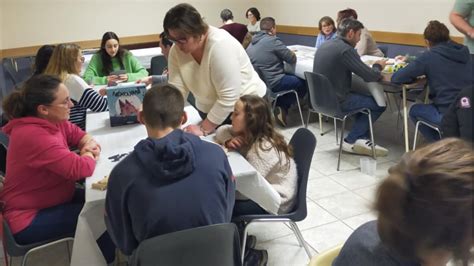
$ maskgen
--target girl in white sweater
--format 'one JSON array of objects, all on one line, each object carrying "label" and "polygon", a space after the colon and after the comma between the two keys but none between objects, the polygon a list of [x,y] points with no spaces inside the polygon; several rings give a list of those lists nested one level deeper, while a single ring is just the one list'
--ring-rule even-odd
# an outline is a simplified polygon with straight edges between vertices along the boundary
[{"label": "girl in white sweater", "polygon": [[[270,109],[265,100],[257,96],[251,95],[246,95],[241,97],[235,104],[232,116],[232,125],[225,125],[218,128],[216,134],[216,140],[227,148],[232,150],[236,150],[242,154],[248,161],[274,188],[279,194],[281,198],[281,203],[278,213],[287,213],[291,211],[294,205],[297,187],[297,176],[296,165],[292,157],[292,149],[286,142],[283,136],[275,131],[274,126],[274,121],[271,114]],[[258,214],[267,213],[264,209],[251,200],[236,200],[234,211],[234,216],[249,214]]]}]

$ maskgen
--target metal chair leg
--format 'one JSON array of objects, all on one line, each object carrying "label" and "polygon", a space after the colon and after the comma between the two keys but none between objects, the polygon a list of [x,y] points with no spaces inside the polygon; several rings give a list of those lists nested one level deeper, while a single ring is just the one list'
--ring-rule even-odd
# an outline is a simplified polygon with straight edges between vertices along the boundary
[{"label": "metal chair leg", "polygon": [[342,151],[343,139],[343,135],[345,134],[343,134],[345,127],[346,118],[345,116],[342,120],[341,134],[340,141],[339,153],[338,158],[337,171],[339,171],[340,167],[340,163]]},{"label": "metal chair leg", "polygon": [[290,224],[300,245],[300,246],[304,247],[305,251],[307,254],[309,259],[311,259],[312,256],[310,251],[303,237],[299,228],[295,222],[293,221],[289,221]]},{"label": "metal chair leg", "polygon": [[367,110],[368,113],[367,113],[369,120],[369,126],[370,134],[372,145],[372,151],[373,159],[376,160],[375,142],[374,140],[373,127],[371,115],[371,112],[368,108]]},{"label": "metal chair leg", "polygon": [[246,241],[247,236],[248,232],[248,225],[251,223],[249,223],[245,225],[243,234],[241,253],[242,253],[241,256],[242,264],[244,264],[245,253]]},{"label": "metal chair leg", "polygon": [[[337,124],[337,120],[334,118],[333,117],[334,125],[336,140],[336,145],[338,142],[338,135]],[[343,134],[343,132],[340,133]]]},{"label": "metal chair leg", "polygon": [[416,148],[418,133],[420,122],[421,121],[417,121],[415,127],[414,139],[413,146],[412,150],[415,150]]},{"label": "metal chair leg", "polygon": [[308,110],[308,112],[306,124],[305,128],[307,128],[309,124],[310,117],[311,113],[311,110]]},{"label": "metal chair leg", "polygon": [[322,136],[324,135],[323,131],[322,118],[322,114],[319,113],[319,117],[320,131],[320,135]]},{"label": "metal chair leg", "polygon": [[299,111],[302,124],[303,128],[305,126],[304,121],[304,119],[302,113],[301,106],[300,104],[298,95],[296,91],[293,91],[294,94],[296,99]]}]

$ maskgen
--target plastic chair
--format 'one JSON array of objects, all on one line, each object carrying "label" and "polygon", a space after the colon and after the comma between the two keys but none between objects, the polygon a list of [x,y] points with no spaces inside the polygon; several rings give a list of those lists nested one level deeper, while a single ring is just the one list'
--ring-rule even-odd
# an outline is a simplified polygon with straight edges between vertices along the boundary
[{"label": "plastic chair", "polygon": [[421,119],[419,120],[418,120],[415,126],[414,141],[413,146],[413,150],[417,149],[416,148],[417,140],[419,129],[420,124],[424,125],[436,131],[437,131],[438,134],[441,140],[442,137],[442,133],[440,127],[440,125],[436,125],[427,121]]},{"label": "plastic chair", "polygon": [[163,72],[167,67],[168,65],[167,60],[164,55],[158,55],[151,58],[150,73],[152,75],[159,75],[163,74]]},{"label": "plastic chair", "polygon": [[240,258],[240,243],[238,231],[235,224],[230,223],[226,224],[218,224],[188,229],[154,237],[143,241],[134,252],[131,258],[131,266],[164,265],[182,266],[193,265],[220,266],[225,266],[242,265]]},{"label": "plastic chair", "polygon": [[[293,210],[286,214],[281,214],[275,215],[271,214],[251,215],[245,215],[233,218],[233,222],[238,223],[244,223],[245,225],[242,242],[242,251],[245,250],[247,234],[248,234],[248,226],[253,223],[262,222],[288,222],[290,225],[299,243],[305,250],[309,258],[311,258],[311,253],[296,223],[295,222],[304,220],[307,215],[307,206],[306,202],[307,184],[311,162],[317,141],[313,133],[305,128],[299,128],[294,134],[289,143],[293,148],[294,154],[294,160],[297,166],[298,182],[297,194],[295,200],[295,205]],[[244,259],[244,252],[242,252],[242,262]]]},{"label": "plastic chair", "polygon": [[[23,256],[21,265],[24,266],[26,265],[27,259],[30,254],[35,251],[46,248],[53,245],[64,242],[72,241],[75,239],[72,237],[64,237],[56,238],[36,243],[25,245],[21,245],[17,243],[14,237],[6,220],[3,219],[3,233],[2,237],[4,248],[4,252],[6,252],[5,256],[5,260],[7,265],[8,266],[7,257],[7,253],[10,257],[10,261],[9,263],[11,266],[11,258],[14,257]],[[69,246],[67,247],[69,258],[70,259],[70,255]]]},{"label": "plastic chair", "polygon": [[6,161],[7,151],[9,143],[9,137],[2,131],[0,131],[0,174],[4,176],[6,172]]},{"label": "plastic chair", "polygon": [[276,92],[271,91],[268,87],[267,82],[260,68],[255,65],[253,65],[255,70],[259,76],[266,85],[267,89],[267,91],[266,95],[270,103],[272,103],[272,113],[273,113],[276,107],[277,99],[282,96],[288,94],[292,93],[295,96],[303,127],[305,125],[304,123],[304,119],[302,114],[301,105],[299,101],[299,97],[296,91],[297,90],[290,89],[292,90],[287,90]]},{"label": "plastic chair", "polygon": [[336,246],[325,251],[324,251],[318,255],[313,257],[310,262],[308,266],[331,266],[334,260],[339,254],[344,244],[340,244]]},{"label": "plastic chair", "polygon": [[[351,112],[343,112],[341,108],[334,89],[331,83],[324,75],[312,72],[305,72],[305,75],[307,83],[310,100],[310,106],[308,114],[306,126],[309,124],[309,119],[312,112],[342,121],[342,126],[339,146],[339,152],[337,168],[339,172],[340,166],[340,162],[342,151],[342,146],[344,135],[345,124],[348,117],[361,113],[367,115],[369,119],[369,125],[371,140],[374,145],[372,145],[372,157],[376,160],[375,146],[371,114],[370,110],[367,108],[358,109]],[[336,138],[337,136],[337,128],[335,122]],[[320,125],[321,123],[321,116],[320,118]]]}]

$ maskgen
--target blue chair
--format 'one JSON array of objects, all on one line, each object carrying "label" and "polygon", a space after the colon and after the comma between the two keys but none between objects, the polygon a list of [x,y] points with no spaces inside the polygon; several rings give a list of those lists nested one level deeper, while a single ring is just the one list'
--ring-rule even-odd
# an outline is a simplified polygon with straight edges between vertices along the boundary
[{"label": "blue chair", "polygon": [[[312,255],[296,223],[305,219],[307,215],[307,206],[306,201],[307,185],[311,163],[317,141],[313,133],[305,128],[299,128],[292,137],[289,143],[293,148],[295,162],[297,167],[298,185],[295,205],[293,210],[286,214],[280,214],[276,215],[270,214],[248,215],[239,216],[233,218],[233,223],[243,223],[245,226],[242,241],[242,251],[245,251],[246,241],[248,230],[248,226],[253,223],[264,222],[288,222],[290,225],[299,243],[305,250],[310,259]],[[244,256],[245,252],[242,252],[242,261],[244,261]]]},{"label": "blue chair", "polygon": [[[339,172],[340,166],[340,161],[342,152],[342,148],[346,119],[351,116],[361,113],[367,115],[369,119],[369,125],[371,140],[374,145],[372,145],[372,154],[374,159],[376,159],[375,146],[372,123],[371,114],[370,110],[366,108],[362,108],[349,112],[343,112],[341,108],[332,84],[324,75],[312,72],[305,72],[305,76],[307,82],[310,101],[310,106],[307,121],[307,125],[309,122],[310,114],[314,112],[329,117],[342,121],[342,126],[339,146],[339,152],[337,168]],[[337,131],[336,124],[335,124],[335,128]]]},{"label": "blue chair", "polygon": [[240,258],[240,243],[238,231],[235,224],[230,223],[226,224],[217,224],[188,229],[158,236],[142,241],[131,257],[131,266],[138,266],[170,265],[177,266],[197,265],[216,266],[238,266],[242,265]]},{"label": "blue chair", "polygon": [[168,65],[167,60],[164,55],[158,55],[153,57],[152,56],[150,68],[151,75],[162,75],[164,70],[166,69]]}]

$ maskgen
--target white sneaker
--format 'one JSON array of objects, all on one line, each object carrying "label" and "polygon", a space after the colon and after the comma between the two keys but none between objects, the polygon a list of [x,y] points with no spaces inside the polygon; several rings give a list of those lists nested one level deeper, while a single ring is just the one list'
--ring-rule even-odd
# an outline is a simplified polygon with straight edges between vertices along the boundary
[{"label": "white sneaker", "polygon": [[[353,152],[359,154],[365,155],[372,156],[372,143],[370,140],[362,139],[357,139],[353,146]],[[385,148],[381,146],[375,144],[375,148],[376,156],[380,156],[383,157],[387,155],[389,151]]]},{"label": "white sneaker", "polygon": [[351,144],[347,142],[344,139],[342,145],[342,150],[349,153],[355,153],[353,149],[354,148],[354,144]]}]

